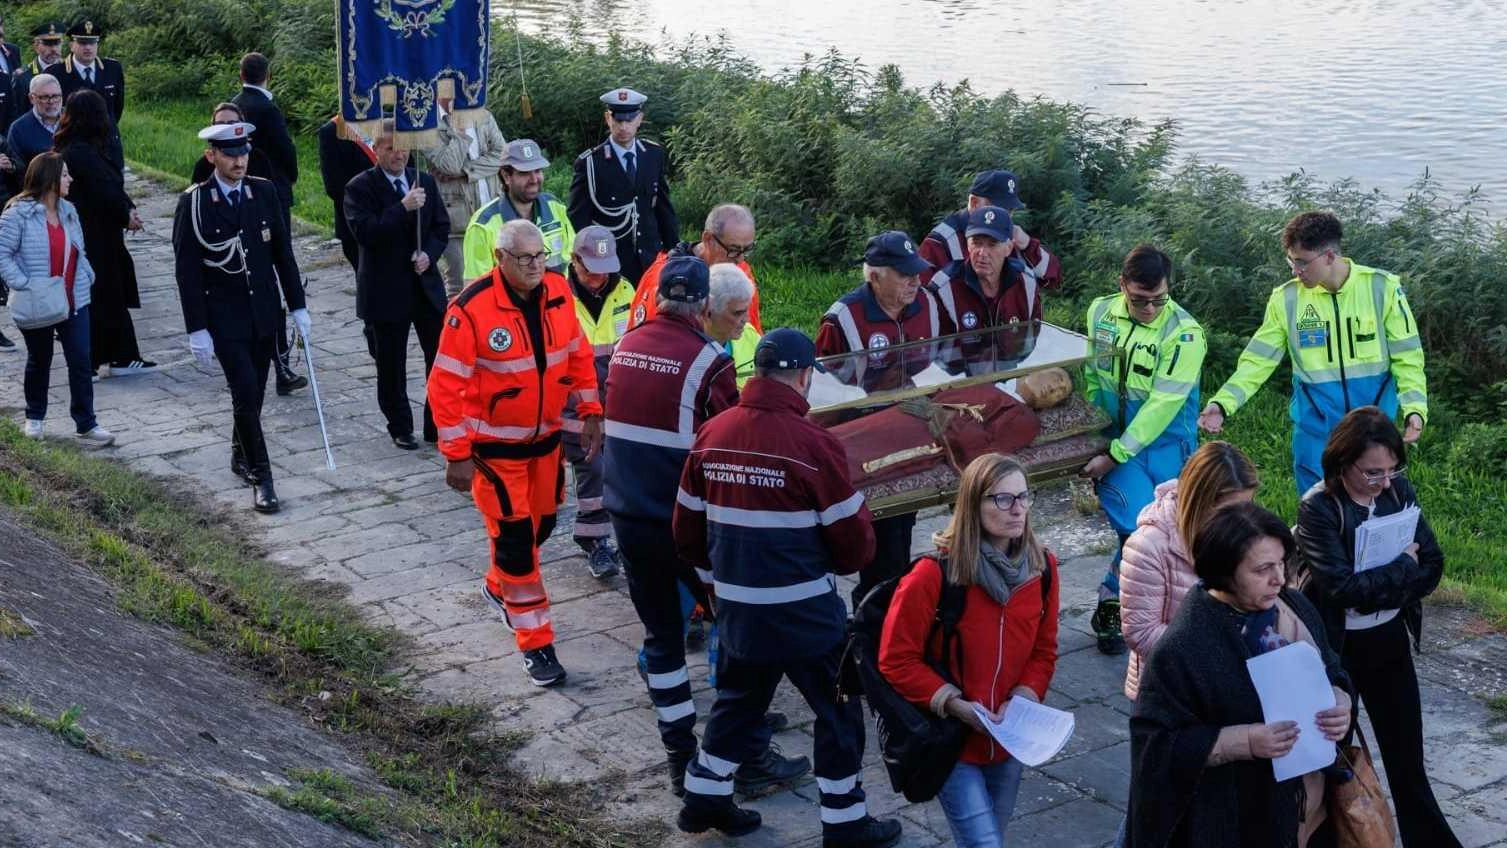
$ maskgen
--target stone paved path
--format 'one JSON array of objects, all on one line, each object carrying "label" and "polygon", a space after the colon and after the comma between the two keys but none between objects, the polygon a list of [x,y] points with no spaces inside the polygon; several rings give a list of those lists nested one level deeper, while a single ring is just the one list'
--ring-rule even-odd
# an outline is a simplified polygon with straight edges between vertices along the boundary
[{"label": "stone paved path", "polygon": [[[663,759],[648,699],[633,664],[642,634],[621,579],[594,581],[569,536],[571,506],[542,555],[568,685],[544,691],[527,684],[513,642],[477,594],[488,551],[480,520],[465,497],[444,487],[440,457],[430,448],[409,454],[390,445],[375,400],[374,374],[354,312],[354,280],[337,248],[310,236],[299,240],[298,257],[309,283],[319,381],[339,470],[327,472],[310,393],[267,400],[264,422],[284,511],[270,518],[249,512],[250,494],[228,473],[229,396],[219,372],[189,364],[172,268],[170,233],[175,192],[132,180],[148,229],[128,240],[140,275],[143,308],[134,315],[147,358],[175,364],[155,374],[102,380],[95,388],[99,420],[120,437],[107,455],[202,494],[280,561],[308,577],[348,588],[349,598],[372,618],[412,636],[413,680],[427,698],[486,703],[502,725],[532,734],[517,758],[526,770],[544,778],[598,783],[608,815],[672,820],[677,808],[664,785]],[[1058,667],[1049,703],[1076,711],[1077,734],[1060,758],[1027,775],[1011,830],[1011,843],[1098,847],[1111,840],[1127,799],[1129,702],[1120,693],[1125,661],[1097,654],[1087,622],[1112,537],[1099,519],[1076,514],[1066,488],[1057,488],[1037,508],[1042,535],[1062,560],[1063,623]],[[1481,700],[1507,693],[1507,638],[1485,632],[1464,610],[1431,609],[1427,651],[1420,660],[1431,768],[1439,795],[1466,846],[1507,846],[1507,724]],[[764,815],[765,828],[736,844],[748,846],[818,845],[817,789],[810,778],[794,789],[750,802]],[[870,744],[864,774],[871,812],[903,819],[906,846],[931,846],[951,842],[936,804],[912,805],[893,793]],[[811,717],[793,690],[784,685],[775,699],[795,725],[777,739],[787,753],[809,754]],[[0,410],[19,420],[23,354],[0,357]],[[51,437],[71,433],[60,353],[52,382]],[[705,655],[690,657],[699,713],[704,719],[713,695],[705,685]],[[917,524],[916,549],[923,550],[941,518],[933,514]],[[670,845],[721,845],[715,835],[683,840],[671,825]],[[421,380],[412,380],[409,395],[422,397]],[[409,360],[418,374],[416,347]]]}]

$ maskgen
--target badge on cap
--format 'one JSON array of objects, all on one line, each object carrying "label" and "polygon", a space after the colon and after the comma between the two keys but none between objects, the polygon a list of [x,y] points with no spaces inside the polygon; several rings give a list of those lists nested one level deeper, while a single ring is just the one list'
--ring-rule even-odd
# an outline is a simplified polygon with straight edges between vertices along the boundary
[{"label": "badge on cap", "polygon": [[984,220],[986,224],[992,224],[996,216],[993,211],[986,211],[984,214]]},{"label": "badge on cap", "polygon": [[907,240],[904,243],[904,249],[909,253],[914,253],[915,249],[911,241]]},{"label": "badge on cap", "polygon": [[1007,182],[1009,194],[1016,194],[1016,183],[1014,179],[1011,179]]},{"label": "badge on cap", "polygon": [[534,148],[530,145],[523,145],[522,150],[522,154],[524,158],[531,159],[535,156]]},{"label": "badge on cap", "polygon": [[626,102],[628,99],[628,91],[625,89],[619,89],[617,92],[617,98],[619,102]]},{"label": "badge on cap", "polygon": [[596,244],[595,249],[596,255],[600,257],[604,257],[608,254],[609,244],[605,241],[601,241]]},{"label": "badge on cap", "polygon": [[86,21],[84,26],[84,30],[87,35],[94,35],[94,26],[92,21]]}]

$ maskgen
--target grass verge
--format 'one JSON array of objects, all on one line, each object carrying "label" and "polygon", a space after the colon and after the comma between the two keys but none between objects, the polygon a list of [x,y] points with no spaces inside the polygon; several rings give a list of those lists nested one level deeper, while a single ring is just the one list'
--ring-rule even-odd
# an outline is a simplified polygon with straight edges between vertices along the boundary
[{"label": "grass verge", "polygon": [[[238,535],[234,523],[156,482],[71,447],[24,439],[14,424],[0,420],[0,505],[114,583],[121,608],[140,618],[178,628],[194,646],[224,656],[271,685],[276,700],[329,729],[368,763],[392,793],[376,792],[307,772],[293,775],[296,787],[267,793],[273,800],[352,830],[409,845],[538,848],[546,846],[634,846],[656,843],[661,825],[603,821],[582,813],[592,802],[584,789],[539,784],[511,770],[506,759],[521,737],[490,732],[488,711],[470,705],[422,705],[389,669],[403,643],[397,632],[364,624],[354,609],[319,592],[265,559]],[[8,707],[4,714],[60,733],[77,729],[77,711],[51,721],[19,707]]]},{"label": "grass verge", "polygon": [[78,721],[84,710],[81,706],[71,705],[56,717],[48,717],[39,713],[28,703],[12,703],[0,702],[0,719],[7,719],[44,730],[53,734],[70,746],[84,750],[96,756],[105,756],[103,749],[83,730]]}]

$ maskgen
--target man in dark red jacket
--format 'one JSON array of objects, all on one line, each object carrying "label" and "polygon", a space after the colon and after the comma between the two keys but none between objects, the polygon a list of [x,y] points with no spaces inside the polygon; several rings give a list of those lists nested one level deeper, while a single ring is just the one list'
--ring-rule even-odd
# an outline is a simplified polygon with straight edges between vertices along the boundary
[{"label": "man in dark red jacket", "polygon": [[817,349],[801,331],[783,328],[765,335],[755,350],[756,375],[746,386],[738,406],[709,421],[698,434],[686,462],[677,498],[673,532],[679,553],[713,581],[721,647],[717,697],[697,756],[686,771],[685,803],[677,822],[682,831],[697,833],[713,827],[735,837],[760,827],[760,814],[734,805],[734,770],[758,751],[761,720],[782,677],[788,677],[816,715],[814,748],[824,846],[889,846],[900,834],[899,822],[868,816],[860,774],[864,739],[862,708],[857,699],[836,701],[836,684],[847,614],[833,573],[853,573],[866,565],[875,551],[870,511],[847,478],[845,452],[835,437],[805,417]]},{"label": "man in dark red jacket", "polygon": [[[952,262],[964,260],[968,256],[966,233],[968,214],[984,206],[997,206],[1013,214],[1026,207],[1017,194],[1017,179],[1012,172],[1001,170],[990,170],[978,173],[971,184],[966,207],[952,213],[929,232],[920,246],[920,254],[935,268],[922,273],[923,282],[930,283],[932,275]],[[1037,239],[1030,236],[1019,226],[1012,226],[1009,240],[1014,258],[1020,259],[1041,288],[1053,288],[1061,282],[1060,261]]]}]

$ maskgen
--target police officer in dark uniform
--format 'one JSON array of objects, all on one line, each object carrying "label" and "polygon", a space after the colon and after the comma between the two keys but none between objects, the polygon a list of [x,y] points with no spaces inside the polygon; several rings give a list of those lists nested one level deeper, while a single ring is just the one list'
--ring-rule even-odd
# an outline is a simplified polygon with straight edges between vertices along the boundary
[{"label": "police officer in dark uniform", "polygon": [[13,120],[31,107],[28,96],[31,79],[39,74],[46,73],[57,75],[61,70],[62,39],[65,32],[64,25],[56,21],[48,21],[40,24],[32,30],[32,47],[35,55],[32,61],[18,68],[12,68],[9,118]]},{"label": "police officer in dark uniform", "polygon": [[10,83],[12,75],[23,67],[19,48],[16,44],[6,41],[3,17],[0,17],[0,135],[4,134],[12,117],[14,105],[11,101],[11,90]]},{"label": "police officer in dark uniform", "polygon": [[216,166],[212,177],[187,189],[180,198],[174,220],[175,269],[191,352],[203,367],[217,355],[230,388],[233,408],[232,471],[254,488],[253,509],[268,514],[279,510],[260,418],[267,376],[276,348],[275,338],[282,324],[278,286],[300,332],[308,339],[311,325],[300,277],[276,190],[270,181],[245,175],[253,125],[242,122],[207,126],[198,136],[208,142],[206,157]]},{"label": "police officer in dark uniform", "polygon": [[70,55],[62,60],[61,68],[55,67],[51,71],[60,81],[65,102],[72,93],[82,88],[94,89],[104,97],[113,120],[118,124],[125,106],[125,82],[122,65],[116,60],[98,56],[99,42],[105,33],[94,21],[86,19],[68,29]]},{"label": "police officer in dark uniform", "polygon": [[637,138],[647,96],[627,88],[619,88],[600,96],[606,107],[605,120],[610,131],[609,139],[577,156],[569,194],[567,214],[576,231],[593,224],[607,227],[616,238],[622,276],[635,284],[661,251],[668,251],[677,244],[680,226],[671,202],[667,179],[667,156],[661,145]]}]

